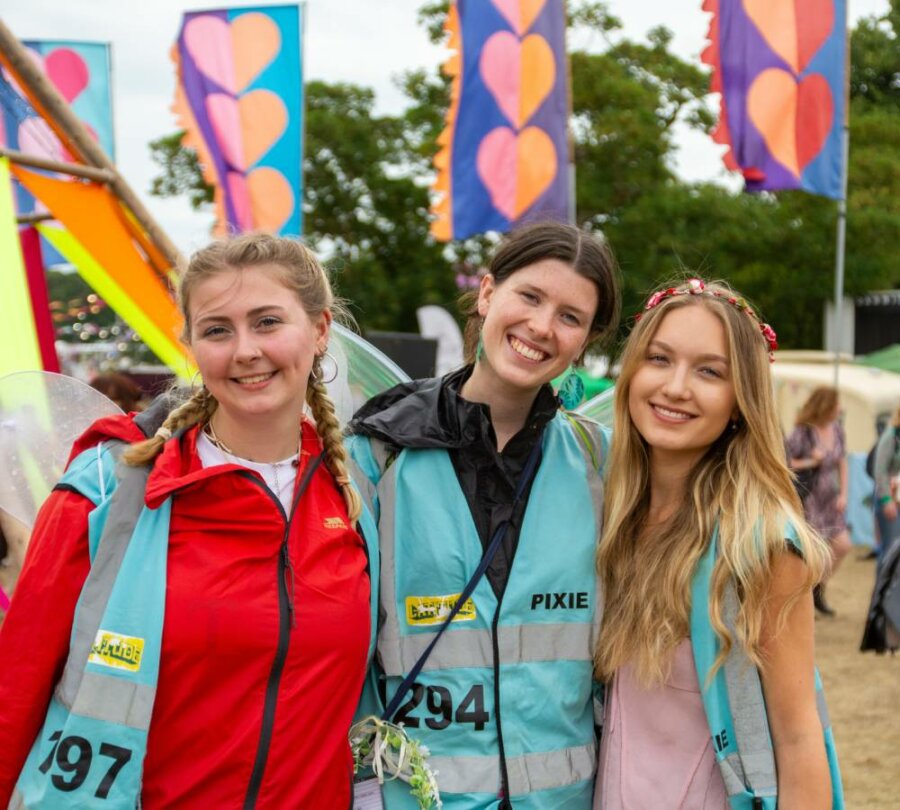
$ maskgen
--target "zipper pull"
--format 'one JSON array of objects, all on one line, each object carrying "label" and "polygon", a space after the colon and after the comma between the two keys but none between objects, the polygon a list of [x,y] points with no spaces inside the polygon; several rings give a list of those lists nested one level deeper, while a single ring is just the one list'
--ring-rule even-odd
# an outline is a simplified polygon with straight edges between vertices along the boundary
[{"label": "zipper pull", "polygon": [[281,548],[283,562],[285,567],[284,573],[285,581],[285,585],[288,595],[288,607],[292,629],[296,628],[296,623],[294,605],[294,571],[289,552],[288,542],[284,541]]}]

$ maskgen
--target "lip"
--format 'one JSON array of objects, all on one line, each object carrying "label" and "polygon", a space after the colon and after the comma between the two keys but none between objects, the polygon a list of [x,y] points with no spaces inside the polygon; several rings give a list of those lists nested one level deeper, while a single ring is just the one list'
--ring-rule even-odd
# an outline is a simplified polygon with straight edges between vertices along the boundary
[{"label": "lip", "polygon": [[[651,402],[649,402],[650,408],[656,418],[668,424],[684,424],[697,417],[697,414],[691,413],[682,409],[675,408]],[[681,418],[670,414],[682,414]],[[665,413],[659,409],[661,409],[670,413]]]},{"label": "lip", "polygon": [[[262,372],[252,375],[244,375],[241,377],[233,377],[229,380],[236,385],[242,390],[247,391],[255,391],[260,390],[268,386],[277,375],[278,371],[271,371],[269,372]],[[264,375],[268,375],[264,379],[251,382],[242,382],[242,380],[250,379]]]},{"label": "lip", "polygon": [[[527,363],[536,365],[547,361],[551,357],[550,353],[528,341],[521,338],[515,335],[507,335],[507,343],[514,356],[520,360]],[[512,345],[514,340],[523,346],[527,349],[543,355],[540,359],[531,358],[522,354]]]}]

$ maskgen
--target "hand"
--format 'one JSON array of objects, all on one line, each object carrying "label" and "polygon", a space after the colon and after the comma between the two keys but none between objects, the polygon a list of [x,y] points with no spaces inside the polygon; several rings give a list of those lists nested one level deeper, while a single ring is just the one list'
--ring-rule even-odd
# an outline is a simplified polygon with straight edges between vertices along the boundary
[{"label": "hand", "polygon": [[811,451],[810,458],[811,462],[810,467],[813,468],[820,466],[826,454],[820,448],[816,447]]},{"label": "hand", "polygon": [[898,507],[896,502],[892,500],[883,505],[883,513],[886,519],[891,522],[895,521],[897,519],[898,511]]},{"label": "hand", "polygon": [[847,504],[847,497],[843,494],[839,494],[836,500],[836,507],[839,512],[842,513],[846,510]]}]

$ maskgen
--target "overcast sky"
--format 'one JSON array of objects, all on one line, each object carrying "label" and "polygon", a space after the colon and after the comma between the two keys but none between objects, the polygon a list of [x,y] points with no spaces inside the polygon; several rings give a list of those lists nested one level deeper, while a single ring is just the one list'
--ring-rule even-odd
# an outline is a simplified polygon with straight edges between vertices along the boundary
[{"label": "overcast sky", "polygon": [[[169,109],[174,89],[174,68],[168,57],[184,11],[242,5],[273,5],[269,3],[184,2],[173,0],[0,0],[0,18],[20,39],[70,39],[112,42],[115,130],[120,171],[183,251],[188,252],[207,242],[210,217],[192,212],[185,201],[155,199],[146,193],[156,169],[149,159],[148,142],[175,129],[175,120]],[[394,87],[393,78],[406,69],[439,64],[446,52],[430,44],[426,34],[416,23],[416,13],[424,0],[308,0],[304,65],[307,78],[352,82],[375,88],[380,112],[397,113],[405,106],[402,94]],[[626,36],[642,40],[647,30],[662,23],[674,32],[673,48],[681,57],[698,61],[708,27],[708,15],[701,11],[702,0],[609,0],[610,10],[622,20]],[[704,135],[680,136],[676,168],[685,179],[736,182],[721,168],[720,151]],[[889,0],[849,0],[850,19],[886,12]],[[584,47],[603,43],[579,42]]]}]

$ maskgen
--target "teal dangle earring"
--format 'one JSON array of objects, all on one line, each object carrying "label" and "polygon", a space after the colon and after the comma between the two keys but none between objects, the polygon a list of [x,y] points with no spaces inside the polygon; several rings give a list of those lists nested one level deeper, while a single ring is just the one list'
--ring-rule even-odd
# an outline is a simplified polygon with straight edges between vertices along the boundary
[{"label": "teal dangle earring", "polygon": [[482,336],[480,332],[478,339],[475,352],[475,359],[476,363],[482,360],[484,355],[484,346]]},{"label": "teal dangle earring", "polygon": [[563,408],[568,411],[572,411],[580,404],[583,399],[585,390],[584,383],[573,366],[562,381],[559,387],[557,394],[559,400]]}]

